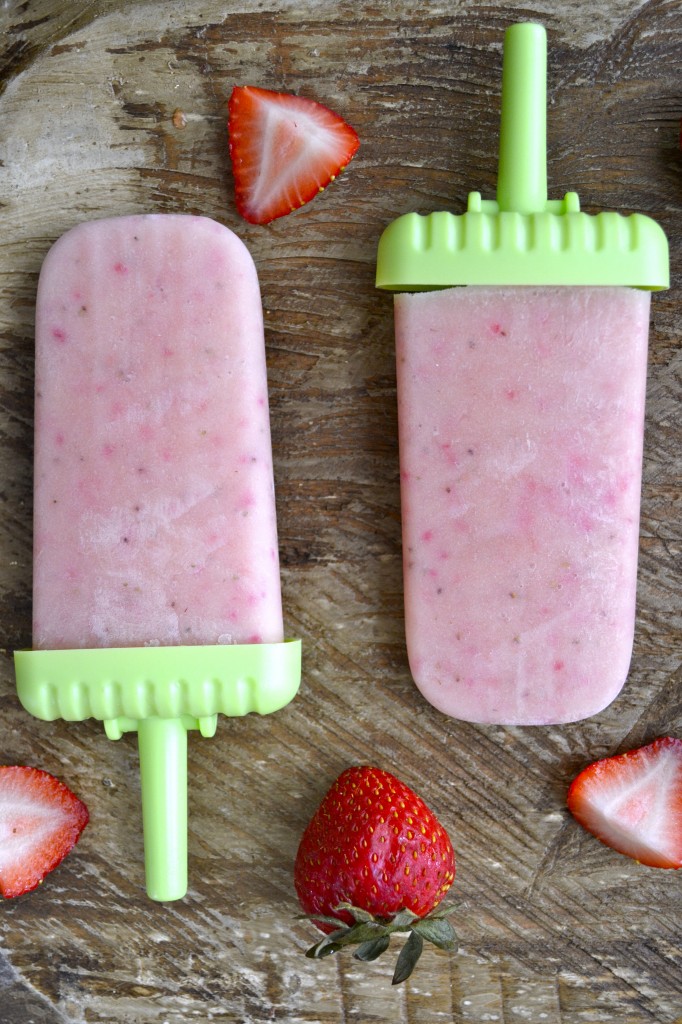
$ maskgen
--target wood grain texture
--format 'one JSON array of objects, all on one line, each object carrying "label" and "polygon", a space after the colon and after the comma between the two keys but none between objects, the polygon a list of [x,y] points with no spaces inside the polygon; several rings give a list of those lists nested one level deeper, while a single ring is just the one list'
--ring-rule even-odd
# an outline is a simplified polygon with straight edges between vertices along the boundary
[{"label": "wood grain texture", "polygon": [[[525,5],[477,0],[258,0],[161,2],[10,0],[0,10],[0,641],[0,748],[4,763],[33,763],[60,776],[88,803],[92,820],[77,849],[36,893],[1,907],[0,1018],[7,1024],[179,1024],[185,1021],[311,1024],[520,1021],[536,1024],[671,1024],[682,1019],[679,878],[617,856],[580,830],[565,810],[566,785],[586,762],[682,728],[682,446],[681,161],[677,135],[682,106],[682,12],[678,0],[529,0]],[[405,211],[462,210],[470,188],[494,195],[502,31],[510,22],[531,17],[547,24],[549,43],[549,194],[576,189],[586,210],[642,211],[656,217],[670,238],[673,287],[653,299],[636,644],[631,673],[622,695],[601,715],[571,726],[526,729],[476,726],[448,719],[425,703],[409,678],[404,646],[392,301],[373,289],[376,243],[384,225]],[[28,718],[16,701],[11,651],[30,644],[33,317],[37,274],[48,247],[61,233],[85,218],[154,210],[212,215],[238,232],[252,251],[260,276],[265,314],[286,630],[304,641],[304,679],[293,705],[271,717],[221,721],[214,740],[190,739],[190,893],[180,903],[157,906],[144,897],[135,738],[110,743],[96,722],[46,724]],[[370,760],[396,772],[434,807],[457,847],[458,956],[428,952],[408,985],[391,988],[392,964],[360,965],[344,955],[313,965],[301,955],[316,934],[297,915],[291,869],[300,834],[331,780],[347,765]],[[311,96],[342,112],[361,135],[362,148],[344,176],[307,208],[264,229],[248,225],[235,212],[225,130],[226,101],[233,85],[246,83]],[[176,109],[185,112],[185,127],[172,123]]]}]

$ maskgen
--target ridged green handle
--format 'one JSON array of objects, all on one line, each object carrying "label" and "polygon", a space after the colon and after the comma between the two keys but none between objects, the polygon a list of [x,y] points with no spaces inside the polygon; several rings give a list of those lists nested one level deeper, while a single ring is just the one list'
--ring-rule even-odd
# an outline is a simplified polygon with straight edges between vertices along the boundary
[{"label": "ridged green handle", "polygon": [[469,192],[467,212],[460,215],[438,210],[426,216],[415,213],[404,214],[387,226],[380,238],[377,255],[376,286],[381,289],[409,292],[468,285],[523,286],[622,286],[659,290],[669,287],[669,262],[667,238],[658,224],[639,213],[625,217],[608,211],[595,215],[581,213],[578,194],[567,191],[562,199],[547,199],[546,92],[547,40],[543,25],[525,21],[508,27],[504,39],[497,200],[484,199],[479,192]]},{"label": "ridged green handle", "polygon": [[251,713],[268,714],[284,707],[296,695],[301,679],[301,641],[288,639],[282,643],[103,649],[16,651],[14,655],[18,696],[25,709],[40,719],[50,721],[60,718],[71,721],[92,717],[102,720],[109,739],[118,740],[125,732],[138,731],[147,894],[155,901],[180,900],[187,891],[187,822],[188,816],[187,729],[198,729],[204,738],[215,734],[218,713],[236,717]]},{"label": "ridged green handle", "polygon": [[500,211],[512,211],[526,214],[543,211],[547,201],[546,146],[546,32],[542,25],[534,23],[518,23],[509,27],[505,33],[502,82],[502,96],[497,195],[497,200]]}]

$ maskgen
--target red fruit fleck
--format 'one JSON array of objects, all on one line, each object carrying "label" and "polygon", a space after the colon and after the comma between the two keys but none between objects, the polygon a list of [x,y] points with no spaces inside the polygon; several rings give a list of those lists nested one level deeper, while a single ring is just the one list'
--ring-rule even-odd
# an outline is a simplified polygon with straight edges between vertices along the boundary
[{"label": "red fruit fleck", "polygon": [[249,86],[238,86],[233,89],[228,106],[229,149],[232,163],[237,207],[241,215],[252,223],[265,224],[304,205],[327,186],[349,162],[359,147],[358,135],[343,119],[326,107],[310,99]]},{"label": "red fruit fleck", "polygon": [[6,898],[19,896],[36,888],[47,874],[55,868],[70,851],[78,840],[89,819],[88,809],[63,783],[45,771],[26,766],[0,766],[0,891]]},{"label": "red fruit fleck", "polygon": [[643,747],[597,761],[585,768],[571,783],[566,797],[569,810],[580,824],[613,849],[651,867],[668,868],[682,868],[682,740],[670,737],[662,737]]}]

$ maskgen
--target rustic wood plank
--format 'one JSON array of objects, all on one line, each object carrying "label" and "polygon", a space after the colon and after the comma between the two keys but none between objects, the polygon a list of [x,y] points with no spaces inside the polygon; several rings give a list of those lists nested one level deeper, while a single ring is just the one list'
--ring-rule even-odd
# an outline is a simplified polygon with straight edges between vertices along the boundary
[{"label": "rustic wood plank", "polygon": [[[92,820],[77,849],[37,892],[3,907],[0,979],[6,1024],[81,1022],[156,1024],[200,1021],[344,1024],[351,1021],[532,1021],[536,1024],[669,1024],[682,1018],[679,879],[615,855],[582,832],[565,812],[565,787],[586,761],[680,729],[682,669],[682,430],[679,413],[682,384],[680,273],[682,11],[677,0],[535,0],[525,6],[470,0],[413,4],[405,0],[235,0],[231,2],[11,0],[0,11],[0,641],[0,747],[3,761],[34,763],[64,778],[90,806]],[[495,192],[501,34],[510,22],[530,17],[546,22],[550,40],[549,179],[552,196],[576,188],[586,209],[642,210],[658,219],[670,237],[674,287],[653,299],[636,645],[628,686],[610,708],[582,724],[532,729],[475,726],[445,718],[424,702],[409,677],[404,647],[392,309],[373,284],[376,243],[384,225],[404,211],[461,210],[469,189]],[[181,903],[156,907],[144,897],[135,738],[109,743],[96,723],[41,723],[28,718],[15,699],[11,651],[30,644],[33,315],[37,274],[49,244],[79,219],[142,211],[195,212],[215,217],[242,235],[259,267],[265,313],[285,611],[288,631],[304,638],[304,680],[298,700],[276,716],[221,722],[214,740],[190,739],[190,893]],[[437,810],[457,846],[458,956],[429,952],[404,988],[391,988],[392,963],[360,965],[345,955],[314,965],[302,955],[316,934],[298,920],[291,874],[298,838],[328,784],[346,765],[369,759],[397,772]],[[361,134],[362,148],[345,175],[308,208],[265,229],[246,225],[235,212],[225,134],[225,103],[235,83],[250,83],[316,97],[343,113]]]}]

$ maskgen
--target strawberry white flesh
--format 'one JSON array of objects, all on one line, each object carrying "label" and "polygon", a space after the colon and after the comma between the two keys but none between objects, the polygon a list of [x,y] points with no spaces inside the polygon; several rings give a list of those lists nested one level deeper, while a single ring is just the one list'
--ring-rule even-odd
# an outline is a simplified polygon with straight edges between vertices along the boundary
[{"label": "strawberry white flesh", "polygon": [[248,86],[234,87],[229,102],[229,133],[237,206],[241,215],[251,222],[263,224],[303,206],[330,183],[354,155],[359,145],[357,134],[340,117],[323,105],[306,98]]},{"label": "strawberry white flesh", "polygon": [[582,771],[572,782],[567,795],[568,807],[576,820],[605,844],[645,865],[663,868],[682,868],[682,740],[669,737],[662,737],[641,748],[595,762]]},{"label": "strawberry white flesh", "polygon": [[4,897],[15,897],[36,888],[47,874],[56,867],[76,843],[89,819],[87,808],[65,785],[48,773],[35,768],[20,766],[0,766],[0,891]]}]

